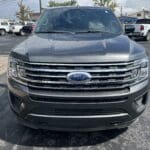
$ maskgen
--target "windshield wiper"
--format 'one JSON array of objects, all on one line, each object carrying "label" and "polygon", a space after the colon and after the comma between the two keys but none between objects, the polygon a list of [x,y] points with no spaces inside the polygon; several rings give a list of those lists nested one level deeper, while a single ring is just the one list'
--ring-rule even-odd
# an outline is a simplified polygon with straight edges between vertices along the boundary
[{"label": "windshield wiper", "polygon": [[75,34],[75,32],[67,31],[59,31],[53,30],[55,31],[51,30],[53,31],[39,31],[34,33],[66,33]]},{"label": "windshield wiper", "polygon": [[104,33],[111,34],[115,34],[115,33],[103,31],[95,30],[96,31],[92,30],[88,30],[86,31],[78,31],[75,33]]},{"label": "windshield wiper", "polygon": [[40,31],[36,32],[35,30],[35,33],[40,33],[38,34],[43,33],[58,33],[56,34],[63,33],[75,34],[82,33],[102,33],[111,34],[115,34],[115,33],[103,31],[95,30],[94,32],[94,30],[80,31],[72,31],[74,32],[70,31],[61,31],[57,30],[59,31],[55,30],[50,30],[52,31]]}]

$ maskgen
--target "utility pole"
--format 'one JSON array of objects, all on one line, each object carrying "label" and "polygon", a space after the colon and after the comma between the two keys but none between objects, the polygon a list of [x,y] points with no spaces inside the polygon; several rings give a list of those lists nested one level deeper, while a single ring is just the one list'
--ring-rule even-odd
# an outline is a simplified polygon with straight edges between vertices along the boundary
[{"label": "utility pole", "polygon": [[145,20],[146,16],[145,9],[143,9],[143,17]]},{"label": "utility pole", "polygon": [[145,19],[146,17],[146,10],[143,6],[142,11],[142,18]]},{"label": "utility pole", "polygon": [[120,15],[122,18],[123,14],[123,7],[121,5],[120,11]]},{"label": "utility pole", "polygon": [[79,4],[78,0],[76,0],[76,6],[79,6]]},{"label": "utility pole", "polygon": [[40,15],[42,12],[42,4],[41,0],[39,0],[40,11]]}]

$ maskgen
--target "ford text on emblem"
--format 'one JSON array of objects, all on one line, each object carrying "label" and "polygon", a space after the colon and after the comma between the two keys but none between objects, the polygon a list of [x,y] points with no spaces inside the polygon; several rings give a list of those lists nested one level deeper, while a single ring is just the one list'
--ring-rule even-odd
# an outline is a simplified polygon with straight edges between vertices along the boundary
[{"label": "ford text on emblem", "polygon": [[72,83],[76,84],[80,84],[89,82],[91,79],[91,75],[89,73],[85,72],[71,72],[73,73],[69,73],[67,76],[67,80]]}]

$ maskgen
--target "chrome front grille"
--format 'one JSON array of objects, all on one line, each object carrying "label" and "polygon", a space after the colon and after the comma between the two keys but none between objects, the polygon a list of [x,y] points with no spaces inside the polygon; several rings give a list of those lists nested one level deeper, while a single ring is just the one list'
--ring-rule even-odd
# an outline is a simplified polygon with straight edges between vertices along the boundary
[{"label": "chrome front grille", "polygon": [[[131,75],[133,75],[133,71],[138,69],[140,67],[139,65],[134,63],[135,62],[115,63],[111,63],[89,64],[62,64],[44,63],[40,63],[21,62],[18,66],[19,77],[21,81],[21,82],[27,84],[28,87],[34,90],[42,90],[69,91],[91,91],[112,90],[119,90],[127,88],[132,84],[135,82],[136,78]],[[68,81],[67,79],[67,75],[72,72],[74,72],[77,71],[87,72],[91,74],[92,78],[90,82],[79,84],[74,84]]]}]

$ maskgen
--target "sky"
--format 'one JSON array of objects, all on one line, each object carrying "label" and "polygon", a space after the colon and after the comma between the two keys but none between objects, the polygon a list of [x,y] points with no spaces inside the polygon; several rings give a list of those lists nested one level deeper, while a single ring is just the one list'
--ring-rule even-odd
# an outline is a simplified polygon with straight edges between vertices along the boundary
[{"label": "sky", "polygon": [[[118,4],[118,6],[121,6],[123,7],[123,12],[124,14],[128,14],[132,12],[135,12],[142,9],[150,10],[150,0],[115,0]],[[17,4],[17,0],[0,0],[0,18],[14,18],[15,15],[18,9]],[[39,10],[39,0],[24,0],[24,3],[29,6],[34,11],[38,12]],[[93,4],[92,0],[78,0],[79,5],[85,5],[92,6]],[[42,0],[42,6],[45,7],[47,6],[49,0]],[[119,15],[120,13],[120,7],[118,7],[116,10],[116,14]],[[63,0],[55,0],[59,2],[65,1]]]}]

